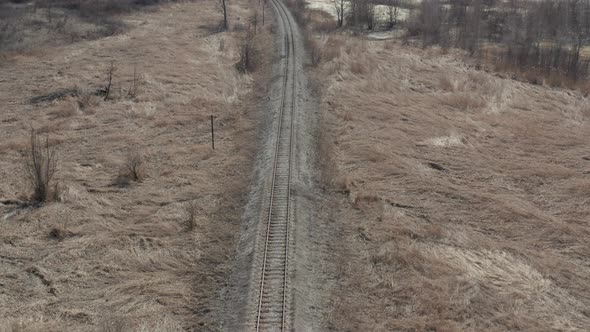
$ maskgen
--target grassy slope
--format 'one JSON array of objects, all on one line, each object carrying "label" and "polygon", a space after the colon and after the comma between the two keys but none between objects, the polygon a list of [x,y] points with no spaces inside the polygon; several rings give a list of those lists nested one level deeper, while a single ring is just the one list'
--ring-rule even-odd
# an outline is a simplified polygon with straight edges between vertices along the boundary
[{"label": "grassy slope", "polygon": [[338,210],[333,218],[342,222],[346,233],[340,241],[342,248],[335,258],[341,260],[340,290],[333,298],[334,309],[327,324],[336,331],[378,330],[383,331],[468,331],[549,330],[582,331],[590,325],[589,257],[590,217],[590,153],[588,149],[590,134],[590,102],[575,93],[519,83],[468,68],[454,56],[404,48],[390,41],[371,41],[333,36],[327,41],[320,75],[327,78],[322,104],[325,128],[330,132],[324,147],[331,151],[336,167],[330,170],[334,186],[347,193],[336,197],[332,207]]},{"label": "grassy slope", "polygon": [[[47,50],[41,55],[16,56],[0,69],[0,104],[4,106],[0,118],[0,198],[13,199],[23,193],[25,185],[20,176],[21,151],[25,148],[30,124],[48,133],[60,156],[58,177],[63,189],[61,202],[9,216],[10,206],[0,206],[0,331],[21,322],[29,328],[45,331],[129,330],[145,328],[160,331],[173,331],[191,327],[210,330],[218,328],[218,296],[224,285],[235,234],[239,231],[238,223],[243,189],[250,173],[254,136],[253,114],[247,113],[252,85],[251,75],[238,75],[233,66],[237,59],[238,43],[243,39],[244,31],[211,34],[210,29],[218,25],[220,15],[215,1],[164,5],[159,10],[122,17],[131,28],[124,34]],[[126,155],[135,150],[141,151],[146,157],[147,179],[126,188],[114,187],[113,182]],[[32,97],[75,86],[86,96],[33,105],[28,102]],[[106,83],[107,72],[111,62],[116,64],[113,99],[106,102],[90,95]],[[184,205],[194,199],[198,206],[197,226],[192,233],[186,230]],[[246,3],[232,3],[232,20],[246,19]],[[139,78],[139,90],[136,98],[126,98],[135,67]],[[210,149],[209,117],[216,115],[216,151]],[[68,235],[60,241],[49,236],[54,227]]]}]

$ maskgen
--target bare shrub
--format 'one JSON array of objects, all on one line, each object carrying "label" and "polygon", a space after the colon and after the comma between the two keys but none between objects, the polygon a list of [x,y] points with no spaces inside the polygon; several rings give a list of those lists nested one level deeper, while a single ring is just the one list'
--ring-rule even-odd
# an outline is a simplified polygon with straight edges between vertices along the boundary
[{"label": "bare shrub", "polygon": [[239,52],[239,61],[235,65],[236,69],[241,73],[245,73],[252,72],[255,66],[254,63],[255,54],[254,41],[254,37],[249,33],[244,42],[241,46]]},{"label": "bare shrub", "polygon": [[138,98],[137,97],[139,90],[140,80],[139,76],[137,72],[137,68],[135,67],[134,66],[133,79],[128,90],[127,96],[132,99]]},{"label": "bare shrub", "polygon": [[188,203],[184,206],[185,212],[187,229],[188,231],[192,231],[195,229],[197,220],[197,214],[199,209],[198,205],[196,201],[192,201]]},{"label": "bare shrub", "polygon": [[128,156],[125,164],[125,168],[128,174],[133,181],[141,182],[145,176],[144,159],[142,154],[136,151]]},{"label": "bare shrub", "polygon": [[309,55],[310,62],[311,66],[316,67],[321,61],[322,57],[322,53],[321,47],[318,41],[314,37],[312,32],[308,29],[303,31],[304,44],[306,48]]},{"label": "bare shrub", "polygon": [[120,187],[125,187],[129,185],[131,181],[138,182],[142,182],[145,177],[145,163],[143,155],[137,151],[133,151],[128,154],[125,161],[121,167],[118,176],[115,181],[115,184]]},{"label": "bare shrub", "polygon": [[52,181],[57,169],[58,156],[54,147],[49,144],[49,138],[47,135],[44,141],[34,129],[31,129],[30,142],[29,149],[24,160],[24,175],[27,182],[31,185],[33,192],[31,200],[37,203],[42,203],[51,198],[50,194],[52,186]]},{"label": "bare shrub", "polygon": [[310,61],[311,65],[315,67],[316,66],[320,63],[322,58],[322,54],[321,49],[317,41],[313,40],[314,39],[309,39],[307,46],[310,57]]},{"label": "bare shrub", "polygon": [[116,70],[116,68],[114,62],[111,62],[111,64],[109,68],[108,75],[107,83],[105,87],[105,95],[104,99],[105,101],[108,100],[109,97],[111,92],[113,77],[114,73]]}]

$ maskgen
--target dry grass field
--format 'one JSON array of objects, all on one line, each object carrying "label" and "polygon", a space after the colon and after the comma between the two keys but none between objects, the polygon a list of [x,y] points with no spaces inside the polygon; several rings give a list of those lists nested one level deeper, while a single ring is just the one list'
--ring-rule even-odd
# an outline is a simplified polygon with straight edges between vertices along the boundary
[{"label": "dry grass field", "polygon": [[[246,33],[244,28],[248,13],[246,0],[230,3],[230,32],[214,33],[222,17],[216,1],[205,0],[167,5],[121,17],[128,29],[123,33],[91,41],[82,41],[33,53],[9,56],[0,66],[0,208],[0,331],[174,331],[219,329],[220,295],[225,286],[244,195],[250,176],[255,145],[254,75],[238,73],[234,65],[238,60],[238,48]],[[58,200],[36,208],[18,205],[31,193],[22,175],[23,152],[28,148],[30,127],[36,128],[56,148],[59,158],[56,178],[59,185]],[[132,155],[141,155],[143,179],[137,182],[120,179],[121,168]],[[96,93],[106,86],[111,65],[114,73],[109,100]],[[216,149],[210,147],[209,115],[215,115]],[[188,222],[188,205],[193,207],[194,221]],[[267,32],[256,37],[271,42]],[[53,93],[62,94],[63,98],[53,99]]]},{"label": "dry grass field", "polygon": [[473,69],[456,53],[444,55],[435,49],[419,50],[401,46],[393,41],[371,41],[333,34],[324,40],[323,63],[317,72],[324,80],[322,104],[324,136],[323,149],[329,153],[325,169],[335,199],[331,204],[333,222],[340,222],[344,231],[338,242],[341,248],[335,255],[341,266],[337,291],[332,298],[333,309],[326,322],[326,330],[343,331],[586,331],[590,323],[590,136],[590,101],[576,92],[525,84]]}]

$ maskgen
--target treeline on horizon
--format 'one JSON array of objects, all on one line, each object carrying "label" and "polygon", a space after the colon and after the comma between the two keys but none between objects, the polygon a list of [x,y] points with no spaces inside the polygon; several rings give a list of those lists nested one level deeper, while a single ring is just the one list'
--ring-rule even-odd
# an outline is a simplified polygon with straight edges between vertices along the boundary
[{"label": "treeline on horizon", "polygon": [[[505,1],[493,0],[425,0],[418,2],[398,0],[334,0],[339,26],[345,25],[356,28],[373,30],[377,28],[402,29],[405,40],[418,40],[423,47],[438,45],[443,48],[455,47],[466,50],[473,57],[489,59],[504,69],[518,71],[533,83],[541,83],[540,80],[546,80],[551,85],[572,87],[588,80],[590,72],[590,52],[584,56],[584,48],[590,45],[590,0],[509,0]],[[385,12],[376,13],[375,5],[387,6]],[[402,20],[402,11],[408,13]]]}]

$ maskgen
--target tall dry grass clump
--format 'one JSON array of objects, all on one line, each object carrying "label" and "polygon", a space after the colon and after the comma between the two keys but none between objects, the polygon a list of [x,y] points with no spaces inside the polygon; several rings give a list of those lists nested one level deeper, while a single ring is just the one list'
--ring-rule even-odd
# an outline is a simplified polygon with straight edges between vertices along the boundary
[{"label": "tall dry grass clump", "polygon": [[249,33],[246,37],[244,42],[240,45],[239,52],[239,59],[235,66],[239,73],[248,73],[254,71],[255,67],[255,61],[256,51],[254,41],[254,35]]},{"label": "tall dry grass clump", "polygon": [[185,212],[186,223],[187,229],[189,232],[194,230],[196,228],[197,222],[197,217],[199,210],[199,206],[197,202],[196,201],[187,202],[184,208]]},{"label": "tall dry grass clump", "polygon": [[119,173],[115,181],[116,184],[121,187],[125,187],[129,185],[131,181],[138,182],[142,182],[146,176],[146,172],[144,155],[138,150],[132,149],[126,156],[124,161],[119,170]]},{"label": "tall dry grass clump", "polygon": [[58,156],[55,147],[50,146],[48,134],[43,139],[35,129],[31,129],[28,149],[25,153],[23,164],[25,180],[29,183],[33,191],[31,198],[32,202],[43,203],[50,199],[51,194],[57,194],[57,185],[53,180],[57,170],[58,160]]}]

